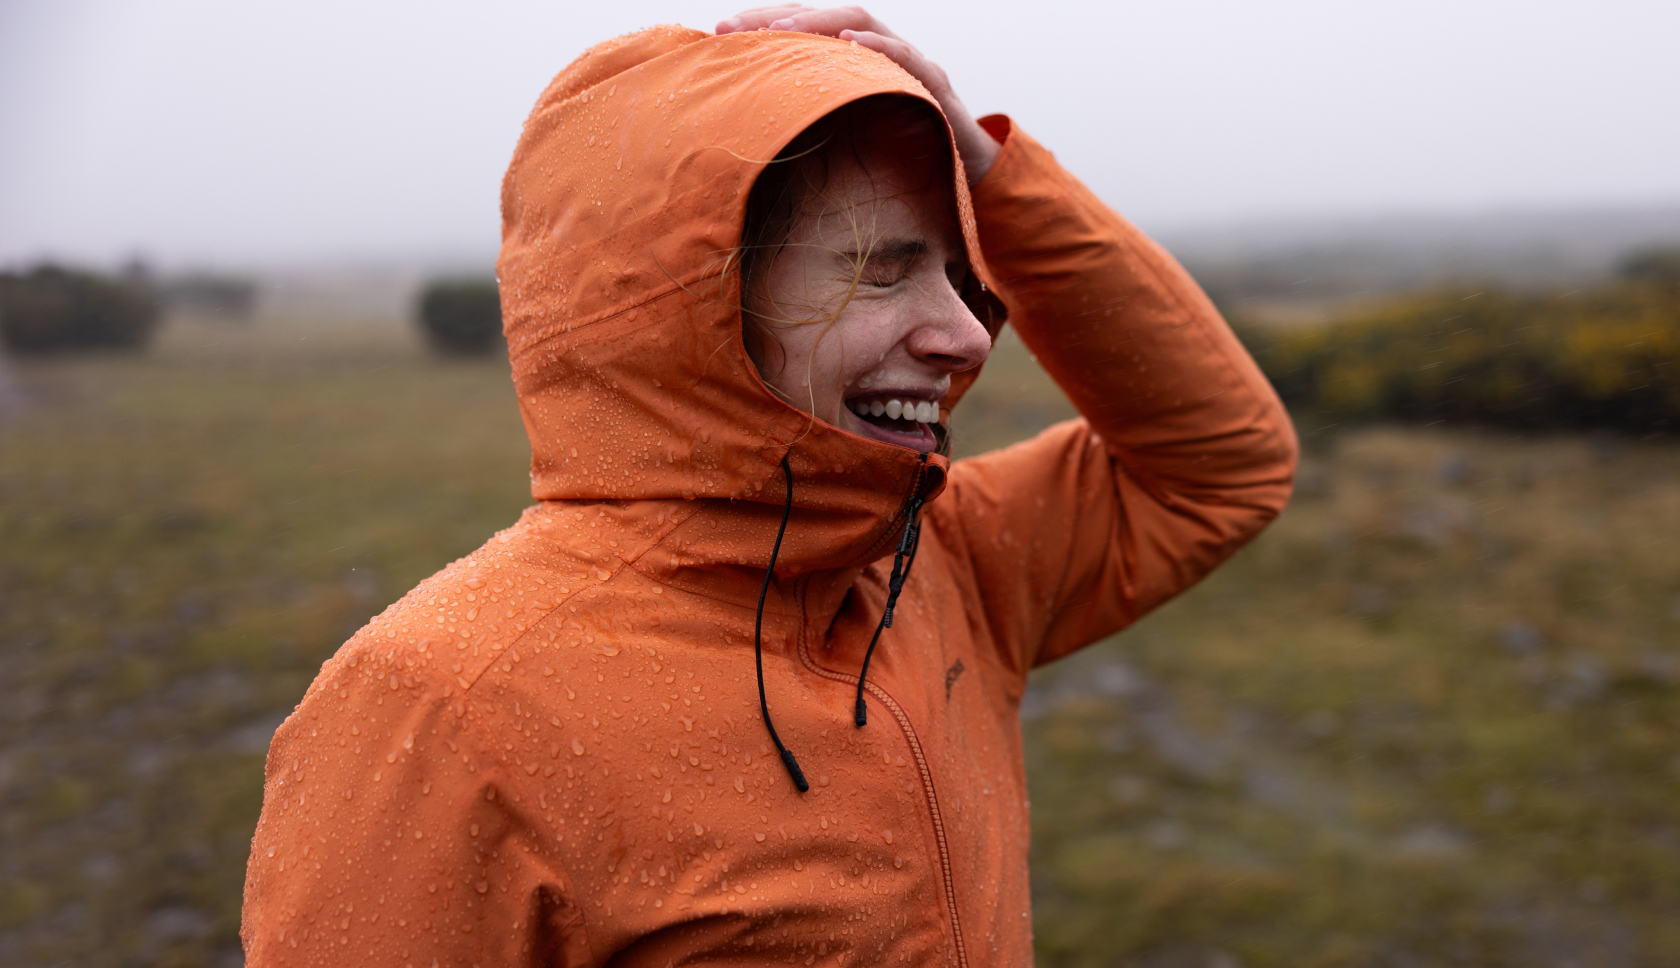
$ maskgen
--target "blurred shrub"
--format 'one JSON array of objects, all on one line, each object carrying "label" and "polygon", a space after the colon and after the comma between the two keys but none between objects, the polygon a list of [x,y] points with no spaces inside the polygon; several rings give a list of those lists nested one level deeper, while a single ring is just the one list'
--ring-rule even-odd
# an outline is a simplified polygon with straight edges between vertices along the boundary
[{"label": "blurred shrub", "polygon": [[434,280],[425,287],[419,301],[419,322],[434,349],[448,354],[486,354],[502,344],[502,324],[498,290],[495,280]]},{"label": "blurred shrub", "polygon": [[258,292],[256,283],[248,279],[210,274],[191,274],[170,279],[162,288],[165,300],[171,309],[230,320],[242,320],[250,318],[254,313]]},{"label": "blurred shrub", "polygon": [[1287,331],[1239,325],[1239,333],[1287,404],[1312,408],[1329,420],[1387,419],[1430,422],[1448,420],[1538,428],[1609,427],[1635,431],[1680,430],[1680,289],[1655,283],[1626,282],[1593,291],[1557,296],[1438,293],[1407,298],[1327,326]]},{"label": "blurred shrub", "polygon": [[98,348],[136,349],[145,346],[161,316],[157,293],[140,276],[112,277],[44,264],[25,274],[0,273],[0,340],[13,352],[38,352]]},{"label": "blurred shrub", "polygon": [[1621,277],[1633,281],[1680,287],[1680,245],[1647,247],[1631,253],[1621,261],[1619,268]]}]

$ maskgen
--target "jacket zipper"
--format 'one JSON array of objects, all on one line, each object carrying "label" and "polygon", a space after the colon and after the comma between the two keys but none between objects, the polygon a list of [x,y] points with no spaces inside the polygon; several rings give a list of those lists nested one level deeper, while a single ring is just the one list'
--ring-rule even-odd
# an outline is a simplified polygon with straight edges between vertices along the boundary
[{"label": "jacket zipper", "polygon": [[920,496],[927,477],[927,454],[922,454],[912,486],[899,510],[886,523],[881,536],[873,546],[865,553],[864,557],[871,560],[887,548],[898,538],[901,524],[909,514],[911,501]]},{"label": "jacket zipper", "polygon": [[[955,892],[953,872],[948,841],[931,770],[916,732],[907,714],[891,695],[876,683],[865,683],[865,688],[891,713],[904,735],[919,773],[934,829],[941,870],[941,883],[950,914],[957,964],[961,968],[967,968],[968,962]],[[802,617],[798,651],[802,663],[814,673],[828,679],[856,686],[860,677],[820,667],[811,657],[808,645],[808,626]],[[919,496],[926,477],[926,458],[924,454],[911,490],[901,511],[893,518],[886,531],[889,538],[894,532],[894,525],[909,513],[910,503]]]},{"label": "jacket zipper", "polygon": [[[957,965],[961,968],[967,968],[968,963],[955,892],[950,851],[932,773],[916,732],[903,708],[880,685],[870,682],[865,687],[875,699],[891,712],[907,741],[920,776],[935,832],[935,839],[941,866],[941,883],[950,913]],[[856,686],[859,677],[820,667],[810,656],[806,631],[802,627],[798,651],[801,661],[809,670],[822,677]]]}]

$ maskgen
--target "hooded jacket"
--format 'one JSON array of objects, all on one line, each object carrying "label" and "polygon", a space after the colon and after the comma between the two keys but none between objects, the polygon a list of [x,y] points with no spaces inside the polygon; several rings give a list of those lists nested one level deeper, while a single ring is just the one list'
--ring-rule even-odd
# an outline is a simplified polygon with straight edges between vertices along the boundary
[{"label": "hooded jacket", "polygon": [[[846,103],[880,93],[934,100],[890,60],[850,43],[797,33],[711,34],[661,26],[595,47],[555,78],[530,116],[505,180],[499,276],[514,380],[532,448],[533,505],[515,525],[426,581],[363,628],[328,661],[269,749],[264,805],[248,870],[242,935],[250,965],[1030,965],[1029,832],[1018,713],[1029,670],[1119,630],[1203,576],[1273,518],[1287,500],[1296,442],[1275,395],[1204,296],[1170,257],[1117,216],[1004,117],[983,120],[1003,151],[971,198],[959,162],[953,184],[972,263],[1006,306],[1011,324],[1084,415],[1014,447],[952,464],[816,423],[766,389],[743,347],[738,299],[717,269],[738,239],[747,194],[766,161],[806,126]],[[852,722],[857,672],[886,600],[888,568],[914,496],[926,502],[916,563],[868,673],[869,724]],[[775,725],[811,781],[801,794],[773,750],[760,715],[752,649],[761,587],[786,500],[782,460],[793,475],[791,510],[761,616],[764,681]]]}]

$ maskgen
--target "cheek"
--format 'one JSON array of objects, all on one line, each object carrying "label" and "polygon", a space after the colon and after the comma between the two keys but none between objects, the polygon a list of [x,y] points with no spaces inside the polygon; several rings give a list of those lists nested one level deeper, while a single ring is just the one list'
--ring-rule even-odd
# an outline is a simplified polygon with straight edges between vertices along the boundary
[{"label": "cheek", "polygon": [[813,375],[821,374],[832,367],[830,344],[835,343],[833,331],[823,336],[824,325],[820,323],[784,326],[777,329],[775,336],[785,353],[785,365],[780,375],[781,381],[802,384],[808,372]]},{"label": "cheek", "polygon": [[835,344],[835,372],[848,384],[877,367],[891,351],[898,339],[896,322],[897,314],[890,308],[854,303],[842,316],[836,328],[839,339],[831,339]]}]

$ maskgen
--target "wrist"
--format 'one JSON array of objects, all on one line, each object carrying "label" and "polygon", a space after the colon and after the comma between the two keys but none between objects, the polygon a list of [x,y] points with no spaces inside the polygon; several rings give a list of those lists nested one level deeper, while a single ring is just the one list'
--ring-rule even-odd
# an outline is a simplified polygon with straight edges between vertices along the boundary
[{"label": "wrist", "polygon": [[997,159],[1001,146],[974,118],[954,96],[939,98],[946,111],[958,153],[962,161],[967,181],[971,188],[978,184],[985,176]]},{"label": "wrist", "polygon": [[964,129],[954,129],[958,150],[962,159],[968,184],[972,188],[981,182],[997,160],[1001,147],[982,127],[970,120]]}]

